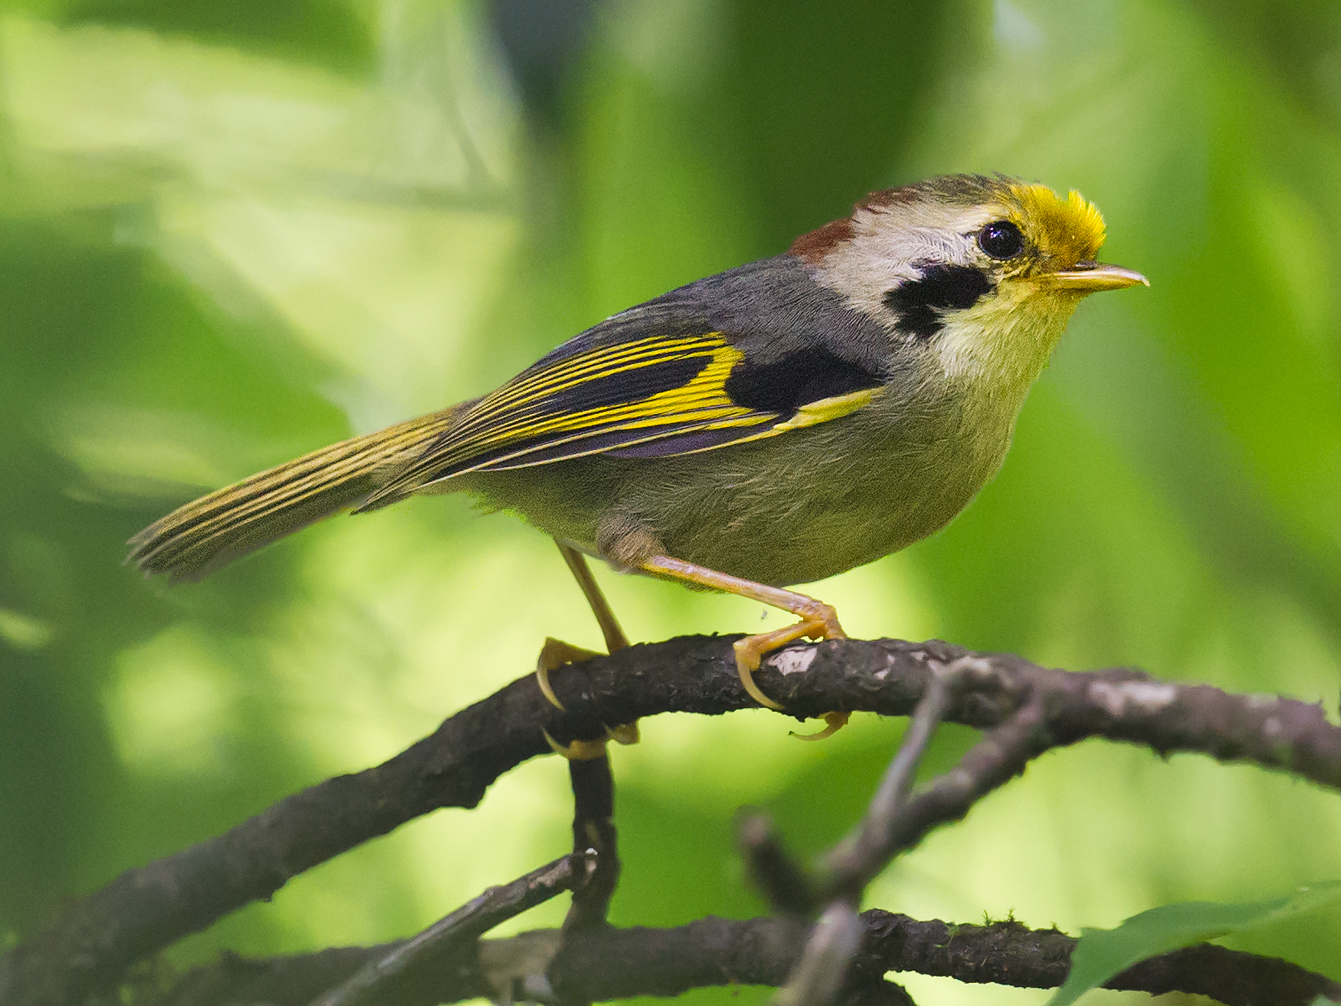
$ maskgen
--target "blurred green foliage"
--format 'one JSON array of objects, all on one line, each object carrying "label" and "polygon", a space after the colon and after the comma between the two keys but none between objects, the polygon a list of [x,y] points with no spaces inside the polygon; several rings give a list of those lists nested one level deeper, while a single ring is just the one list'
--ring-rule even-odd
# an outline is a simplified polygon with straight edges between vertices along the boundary
[{"label": "blurred green foliage", "polygon": [[229,0],[206,3],[180,3],[173,0],[74,0],[53,11],[55,21],[67,25],[90,23],[136,27],[167,34],[177,34],[206,43],[230,45],[279,57],[307,61],[343,72],[360,73],[371,70],[375,59],[372,33],[365,19],[345,0],[288,0],[275,4]]},{"label": "blurred green foliage", "polygon": [[[510,517],[480,517],[456,497],[418,500],[368,519],[330,521],[195,586],[164,588],[121,566],[124,539],[180,501],[304,450],[484,391],[594,320],[698,276],[778,251],[870,190],[940,172],[999,170],[1085,191],[1109,218],[1108,259],[1145,271],[1153,287],[1086,303],[1027,406],[1004,471],[947,531],[901,554],[816,587],[856,635],[936,636],[1073,668],[1135,663],[1163,676],[1336,703],[1341,662],[1341,251],[1341,8],[1323,3],[1006,0],[915,4],[660,0],[575,4],[565,49],[538,45],[526,4],[418,1],[32,0],[0,7],[0,708],[0,932],[7,941],[124,869],[214,834],[297,788],[389,757],[457,708],[525,672],[547,633],[594,647],[600,638],[552,545]],[[889,870],[870,891],[870,904],[950,921],[1013,914],[1028,925],[1106,926],[1162,902],[1276,898],[1298,884],[1341,877],[1341,806],[1334,795],[1251,769],[1087,743],[1051,756]],[[795,744],[784,719],[759,710],[714,720],[648,721],[643,745],[615,753],[625,872],[614,921],[657,925],[761,910],[732,849],[731,816],[742,802],[770,807],[798,849],[816,851],[851,825],[902,730],[867,716],[825,745]],[[177,965],[212,957],[222,945],[259,955],[399,936],[564,849],[569,799],[563,766],[550,757],[502,779],[476,812],[442,812],[328,864],[169,953]],[[626,627],[639,639],[760,625],[758,606],[603,573]],[[1341,917],[1324,913],[1238,941],[1340,977]],[[1042,1002],[1042,995],[911,978],[910,990],[935,1002]],[[972,738],[950,729],[930,757],[943,768]],[[697,1002],[756,1001],[756,989],[694,997]],[[564,906],[550,904],[517,927],[556,921]]]}]

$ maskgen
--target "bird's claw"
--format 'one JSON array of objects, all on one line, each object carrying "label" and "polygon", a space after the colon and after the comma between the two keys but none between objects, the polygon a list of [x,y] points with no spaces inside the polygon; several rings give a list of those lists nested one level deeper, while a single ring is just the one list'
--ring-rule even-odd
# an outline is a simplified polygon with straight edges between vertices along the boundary
[{"label": "bird's claw", "polygon": [[605,725],[607,739],[613,740],[622,745],[631,745],[639,743],[640,735],[637,720],[631,722],[614,726]]},{"label": "bird's claw", "polygon": [[832,736],[850,721],[851,712],[832,711],[820,717],[828,724],[822,730],[809,734],[799,734],[792,731],[791,736],[804,741],[820,741]]},{"label": "bird's claw", "polygon": [[[567,711],[555,693],[549,680],[550,672],[564,665],[582,662],[603,654],[576,646],[548,636],[538,657],[535,675],[539,689],[549,703],[561,711]],[[542,731],[550,748],[568,760],[591,760],[605,756],[607,740],[613,740],[623,745],[639,743],[639,729],[636,721],[605,727],[606,737],[598,740],[575,740],[567,745],[561,745],[546,731]]]},{"label": "bird's claw", "polygon": [[550,704],[561,711],[567,711],[554,692],[549,680],[550,672],[566,664],[579,663],[601,655],[597,652],[578,647],[552,637],[547,637],[538,657],[535,675],[539,689]]},{"label": "bird's claw", "polygon": [[547,731],[542,728],[542,733],[546,741],[552,750],[569,761],[584,761],[595,760],[606,757],[606,751],[607,739],[591,740],[575,739],[567,745],[563,745],[556,741]]},{"label": "bird's claw", "polygon": [[[781,711],[783,706],[764,694],[753,680],[753,673],[760,666],[763,656],[803,637],[818,640],[847,637],[838,621],[836,610],[830,605],[814,600],[812,609],[797,613],[804,615],[803,620],[793,625],[766,633],[749,636],[735,642],[734,647],[738,674],[745,691],[762,706]],[[824,737],[839,729],[839,724]]]}]

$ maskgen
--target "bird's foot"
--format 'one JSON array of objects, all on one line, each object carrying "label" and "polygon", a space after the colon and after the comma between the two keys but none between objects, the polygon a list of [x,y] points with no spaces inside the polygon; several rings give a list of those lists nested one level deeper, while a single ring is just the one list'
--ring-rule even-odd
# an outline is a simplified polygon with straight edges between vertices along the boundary
[{"label": "bird's foot", "polygon": [[564,665],[584,662],[601,654],[596,651],[588,650],[551,637],[547,637],[538,657],[535,675],[540,691],[551,705],[561,711],[567,711],[554,692],[549,680],[549,673]]},{"label": "bird's foot", "polygon": [[[838,620],[836,611],[832,606],[803,595],[792,595],[802,598],[806,603],[788,607],[793,613],[803,616],[801,622],[766,633],[749,636],[735,642],[734,647],[738,674],[746,692],[764,707],[782,711],[783,706],[763,693],[753,679],[753,673],[759,666],[765,655],[803,637],[818,640],[847,637]],[[832,726],[831,730],[823,736],[828,736],[842,725]]]},{"label": "bird's foot", "polygon": [[565,745],[559,743],[547,731],[542,728],[542,733],[546,741],[552,750],[569,761],[588,761],[607,757],[607,739],[589,740],[576,739]]},{"label": "bird's foot", "polygon": [[[566,664],[580,663],[602,654],[548,636],[538,657],[535,675],[539,689],[549,703],[561,711],[567,711],[555,693],[549,680],[549,673]],[[567,745],[561,745],[543,730],[546,741],[554,751],[569,760],[589,760],[604,757],[608,739],[627,746],[639,742],[638,723],[634,722],[604,727],[607,737],[596,740],[575,740]]]},{"label": "bird's foot", "polygon": [[828,724],[822,730],[809,734],[799,734],[792,732],[791,736],[804,741],[819,741],[824,740],[832,736],[848,723],[851,713],[842,711],[832,711],[820,717]]},{"label": "bird's foot", "polygon": [[640,742],[640,736],[638,720],[613,726],[605,725],[608,740],[613,740],[622,745],[632,745]]},{"label": "bird's foot", "polygon": [[[800,622],[774,631],[748,636],[734,643],[738,675],[745,690],[759,705],[782,711],[783,706],[763,693],[753,679],[753,673],[760,665],[763,656],[802,637],[820,640],[846,637],[833,607],[807,595],[723,573],[695,563],[663,555],[653,555],[638,563],[639,568],[656,576],[734,594],[778,608],[800,617]],[[830,736],[847,721],[843,714],[831,713],[824,716],[830,725],[814,739]]]}]

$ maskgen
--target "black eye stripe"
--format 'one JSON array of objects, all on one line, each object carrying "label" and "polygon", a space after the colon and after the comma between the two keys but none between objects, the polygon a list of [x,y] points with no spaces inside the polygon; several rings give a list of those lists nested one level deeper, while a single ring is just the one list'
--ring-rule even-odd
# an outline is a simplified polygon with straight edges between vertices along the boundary
[{"label": "black eye stripe", "polygon": [[983,270],[969,266],[940,264],[924,268],[917,279],[907,281],[885,293],[884,302],[897,317],[901,328],[925,339],[934,335],[943,327],[942,312],[951,309],[965,309],[973,306],[984,295],[993,289],[992,282]]}]

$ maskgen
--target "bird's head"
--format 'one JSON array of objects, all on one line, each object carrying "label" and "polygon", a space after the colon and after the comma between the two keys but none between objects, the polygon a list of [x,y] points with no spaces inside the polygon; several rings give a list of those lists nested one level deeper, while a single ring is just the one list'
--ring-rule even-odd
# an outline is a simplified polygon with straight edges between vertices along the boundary
[{"label": "bird's head", "polygon": [[1079,301],[1088,294],[1147,282],[1139,273],[1095,261],[1106,234],[1101,214],[1075,190],[1063,199],[1044,186],[999,176],[957,175],[873,194],[855,207],[852,215],[798,238],[790,252],[808,263],[816,280],[843,295],[851,306],[880,321],[891,334],[891,354],[930,353],[949,379],[1023,391],[1040,372]]}]

